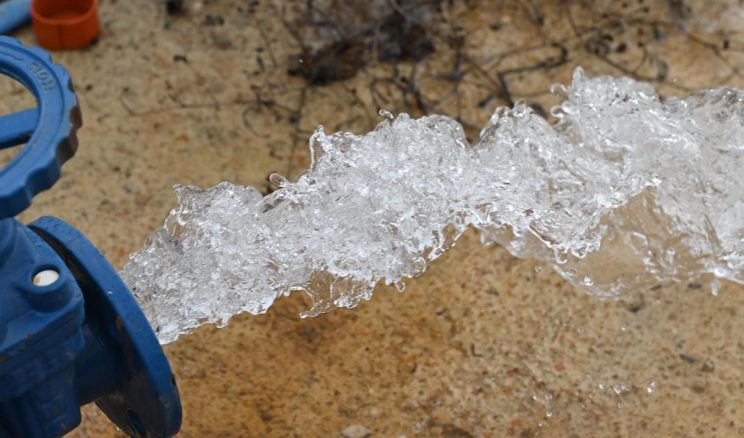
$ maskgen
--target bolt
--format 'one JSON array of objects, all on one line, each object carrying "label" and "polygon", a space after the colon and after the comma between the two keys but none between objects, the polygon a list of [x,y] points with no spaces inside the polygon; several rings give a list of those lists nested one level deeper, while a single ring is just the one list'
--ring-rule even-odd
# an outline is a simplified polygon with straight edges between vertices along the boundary
[{"label": "bolt", "polygon": [[38,271],[30,277],[30,282],[23,287],[27,299],[33,308],[41,312],[52,312],[57,310],[66,305],[72,298],[74,294],[74,287],[72,283],[68,278],[64,276],[60,268],[52,266],[47,266],[43,267],[37,267]]},{"label": "bolt", "polygon": [[56,270],[50,269],[46,269],[37,273],[33,278],[33,284],[39,287],[44,287],[49,286],[57,282],[60,276]]}]

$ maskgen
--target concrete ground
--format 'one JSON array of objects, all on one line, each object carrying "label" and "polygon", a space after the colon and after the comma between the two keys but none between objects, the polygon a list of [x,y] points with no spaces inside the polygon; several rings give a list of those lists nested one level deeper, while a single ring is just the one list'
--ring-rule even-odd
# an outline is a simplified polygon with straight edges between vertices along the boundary
[{"label": "concrete ground", "polygon": [[[550,83],[569,81],[572,68],[581,65],[591,74],[633,75],[656,83],[664,96],[685,95],[697,88],[727,84],[744,86],[743,8],[737,3],[659,0],[595,1],[474,0],[433,2],[439,6],[414,11],[382,1],[383,13],[370,9],[373,2],[303,1],[187,1],[181,14],[168,15],[157,0],[101,0],[102,37],[89,49],[54,55],[73,75],[85,119],[78,155],[65,166],[63,179],[22,216],[25,221],[46,214],[59,216],[79,228],[120,268],[176,203],[170,187],[178,182],[206,186],[227,180],[271,190],[266,178],[274,170],[295,179],[310,162],[305,140],[317,125],[364,133],[375,125],[380,106],[393,112],[440,113],[460,118],[473,138],[495,108],[522,99],[544,110],[556,101],[547,93]],[[725,283],[716,297],[694,283],[643,290],[622,301],[601,301],[571,287],[547,266],[511,257],[504,249],[481,247],[475,233],[470,233],[403,294],[381,287],[371,302],[304,321],[297,316],[308,304],[301,295],[282,299],[264,316],[238,316],[224,329],[205,327],[165,348],[179,382],[184,408],[183,437],[299,437],[694,436],[744,436],[744,288]],[[73,437],[121,436],[94,407],[86,407],[84,422]],[[9,80],[0,80],[0,108],[7,112],[31,103]],[[399,34],[386,18],[395,8],[426,24],[411,34]],[[25,42],[34,42],[30,30],[17,34]],[[296,61],[305,46],[304,67]]]}]

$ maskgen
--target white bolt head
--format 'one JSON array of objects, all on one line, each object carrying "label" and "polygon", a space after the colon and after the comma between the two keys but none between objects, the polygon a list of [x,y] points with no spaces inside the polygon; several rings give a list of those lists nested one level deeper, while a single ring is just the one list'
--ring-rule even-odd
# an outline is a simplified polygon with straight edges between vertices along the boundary
[{"label": "white bolt head", "polygon": [[55,283],[59,279],[60,275],[56,270],[51,269],[47,269],[39,272],[33,277],[33,284],[40,287],[44,287],[49,286]]}]

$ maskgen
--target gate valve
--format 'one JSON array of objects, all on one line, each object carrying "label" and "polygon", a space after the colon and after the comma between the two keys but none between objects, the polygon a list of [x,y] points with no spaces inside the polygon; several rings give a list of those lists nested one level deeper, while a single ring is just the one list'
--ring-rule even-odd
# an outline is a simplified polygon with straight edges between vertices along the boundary
[{"label": "gate valve", "polygon": [[79,231],[57,218],[43,217],[25,226],[14,217],[29,207],[35,195],[50,188],[60,177],[61,165],[75,154],[78,144],[76,133],[83,121],[68,71],[52,62],[48,54],[41,49],[24,47],[15,39],[0,36],[0,73],[21,82],[35,96],[38,107],[0,117],[0,150],[25,144],[5,167],[0,168],[0,437],[45,438],[62,436],[81,424],[80,406],[93,402],[123,431],[134,437],[153,438],[174,436],[180,429],[182,410],[176,382],[166,357],[153,331],[131,293],[105,258]]}]

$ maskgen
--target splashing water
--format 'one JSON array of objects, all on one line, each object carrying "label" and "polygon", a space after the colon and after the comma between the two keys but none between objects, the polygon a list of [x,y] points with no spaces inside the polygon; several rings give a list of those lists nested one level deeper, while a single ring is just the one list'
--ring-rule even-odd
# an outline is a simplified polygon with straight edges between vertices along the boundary
[{"label": "splashing water", "polygon": [[599,296],[615,296],[668,281],[690,281],[705,274],[744,283],[744,178],[738,170],[744,168],[744,92],[731,88],[706,90],[685,99],[670,98],[663,103],[650,85],[625,78],[588,78],[577,68],[571,87],[554,87],[566,100],[552,111],[558,122],[552,125],[523,104],[497,110],[483,130],[478,144],[470,147],[458,122],[439,115],[413,119],[404,114],[383,121],[374,131],[362,136],[344,132],[327,135],[320,127],[310,139],[312,167],[294,183],[273,175],[280,189],[265,197],[252,188],[223,183],[206,190],[188,186],[175,187],[181,205],[168,216],[164,229],[153,234],[143,250],[133,255],[121,274],[135,294],[163,342],[168,342],[204,323],[226,324],[233,314],[265,312],[279,296],[300,289],[311,297],[314,305],[302,316],[313,316],[336,307],[352,307],[369,298],[379,281],[405,288],[404,279],[420,275],[471,226],[479,230],[484,244],[500,243],[517,257],[546,260],[571,282]]}]

